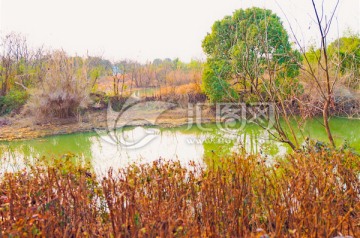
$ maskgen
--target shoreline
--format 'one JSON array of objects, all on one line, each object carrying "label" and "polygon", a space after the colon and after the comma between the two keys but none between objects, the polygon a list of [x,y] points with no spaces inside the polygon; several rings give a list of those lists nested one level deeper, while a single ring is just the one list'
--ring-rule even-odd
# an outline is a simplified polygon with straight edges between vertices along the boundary
[{"label": "shoreline", "polygon": [[[102,111],[88,112],[80,121],[75,118],[61,119],[43,123],[36,123],[34,118],[30,117],[20,117],[20,115],[6,118],[10,123],[7,125],[0,126],[0,142],[16,141],[29,140],[51,136],[88,132],[92,132],[96,130],[114,129],[107,126],[109,120],[106,116],[106,110],[100,110]],[[124,126],[156,126],[162,128],[166,128],[179,127],[188,124],[187,109],[177,108],[164,113],[160,117],[156,118],[150,116],[157,113],[153,111],[144,112],[149,116],[147,121],[135,121],[135,123],[128,123]],[[209,114],[202,118],[201,122],[208,123],[213,122],[215,117]],[[116,125],[123,124],[126,122],[124,121],[116,121]],[[109,119],[114,123],[115,119]],[[156,123],[149,123],[149,121],[153,121]],[[117,128],[122,126],[116,126]]]},{"label": "shoreline", "polygon": [[[29,140],[51,136],[73,134],[77,133],[92,132],[96,130],[102,130],[120,128],[121,126],[153,126],[161,128],[171,128],[183,126],[189,123],[187,109],[178,107],[158,115],[156,110],[136,111],[132,117],[140,117],[145,115],[146,120],[135,120],[130,123],[126,123],[126,120],[131,121],[131,119],[125,117],[123,121],[117,121],[117,115],[113,115],[113,118],[107,117],[106,110],[89,111],[79,119],[77,118],[57,119],[53,119],[50,121],[41,123],[32,117],[24,117],[19,114],[12,117],[0,117],[2,119],[10,123],[2,126],[0,123],[0,142],[20,141]],[[213,123],[216,121],[214,113],[206,110],[202,112],[201,123]],[[360,118],[356,118],[339,116],[332,116],[338,118],[342,118],[352,120],[360,120]],[[115,123],[116,127],[108,127],[107,124],[109,121]],[[153,123],[149,123],[149,121],[153,121]]]}]

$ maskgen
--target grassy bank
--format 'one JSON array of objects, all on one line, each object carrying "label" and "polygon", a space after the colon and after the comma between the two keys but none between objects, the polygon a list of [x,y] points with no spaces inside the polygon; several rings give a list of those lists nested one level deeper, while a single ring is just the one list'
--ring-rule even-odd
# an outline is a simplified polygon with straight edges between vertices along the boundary
[{"label": "grassy bank", "polygon": [[257,156],[236,155],[222,160],[221,166],[202,168],[192,163],[186,168],[175,162],[160,162],[138,166],[134,165],[119,171],[110,170],[104,178],[95,177],[91,169],[84,165],[74,165],[69,157],[56,159],[52,165],[37,164],[25,170],[1,175],[0,184],[0,225],[2,234],[6,236],[18,237],[35,235],[47,237],[95,237],[99,236],[112,237],[192,237],[196,236],[209,237],[255,237],[264,231],[272,237],[332,237],[340,234],[360,237],[360,158],[346,152],[323,152],[303,154],[294,154],[275,162],[274,166],[267,166],[264,160]]}]

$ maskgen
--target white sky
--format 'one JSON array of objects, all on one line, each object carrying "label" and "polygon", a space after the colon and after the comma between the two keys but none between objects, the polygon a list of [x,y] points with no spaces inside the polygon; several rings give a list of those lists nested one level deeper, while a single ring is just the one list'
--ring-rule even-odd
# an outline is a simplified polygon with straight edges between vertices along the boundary
[{"label": "white sky", "polygon": [[[62,48],[71,54],[86,55],[86,51],[91,55],[98,55],[113,60],[117,60],[127,58],[141,61],[152,60],[156,58],[179,58],[184,61],[188,61],[192,58],[205,58],[201,46],[201,42],[215,21],[221,19],[226,15],[231,15],[236,9],[254,6],[269,8],[278,14],[283,20],[285,28],[289,29],[279,4],[304,42],[308,42],[315,38],[316,28],[310,17],[313,13],[311,0],[101,0],[30,0],[0,0],[0,31],[2,35],[11,32],[23,33],[31,44],[35,46],[43,45],[52,49]],[[341,0],[330,35],[332,39],[338,35],[342,35],[345,29],[350,28],[356,33],[360,33],[360,0]],[[325,11],[329,16],[334,4],[335,0],[325,0]]]}]

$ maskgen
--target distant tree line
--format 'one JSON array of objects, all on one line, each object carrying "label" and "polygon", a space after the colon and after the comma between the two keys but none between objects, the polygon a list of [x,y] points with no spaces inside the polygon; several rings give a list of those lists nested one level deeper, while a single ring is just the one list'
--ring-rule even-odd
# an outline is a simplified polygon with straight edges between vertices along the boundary
[{"label": "distant tree line", "polygon": [[104,91],[108,96],[122,97],[127,96],[136,90],[153,88],[153,93],[157,95],[168,94],[180,86],[192,85],[192,87],[186,87],[187,91],[191,91],[196,84],[199,92],[202,76],[203,62],[194,59],[188,64],[177,59],[157,59],[143,63],[126,59],[114,62],[97,56],[89,56],[83,57],[67,55],[63,50],[48,51],[44,47],[30,48],[25,37],[20,34],[12,33],[1,38],[0,47],[0,115],[4,115],[13,111],[17,112],[26,104],[28,110],[37,115],[42,114],[49,117],[49,113],[56,117],[67,117],[75,115],[80,106],[86,108],[90,101],[89,94]]}]

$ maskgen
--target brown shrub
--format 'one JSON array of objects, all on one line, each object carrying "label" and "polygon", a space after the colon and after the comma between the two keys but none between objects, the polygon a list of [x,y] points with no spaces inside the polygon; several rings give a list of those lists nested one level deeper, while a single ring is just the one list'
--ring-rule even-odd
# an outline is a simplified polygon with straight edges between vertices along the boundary
[{"label": "brown shrub", "polygon": [[55,117],[60,118],[66,118],[77,115],[76,114],[81,107],[87,107],[89,96],[89,83],[87,76],[86,68],[81,59],[77,58],[70,58],[66,56],[65,52],[61,51],[57,51],[51,55],[48,63],[46,75],[44,79],[32,93],[28,103],[27,104],[27,110],[28,110],[39,119]]},{"label": "brown shrub", "polygon": [[126,237],[255,237],[259,228],[273,237],[332,237],[340,233],[360,237],[360,168],[359,157],[351,153],[322,151],[305,154],[293,154],[269,167],[260,156],[237,155],[205,168],[192,164],[185,168],[177,162],[164,162],[160,160],[153,163],[139,166],[134,165],[119,171],[110,170],[105,178],[96,178],[87,166],[76,166],[71,164],[68,156],[54,161],[54,165],[38,165],[25,170],[13,173],[6,173],[0,181],[0,227],[2,234],[14,236],[36,235],[48,237],[85,237],[89,236]]}]

